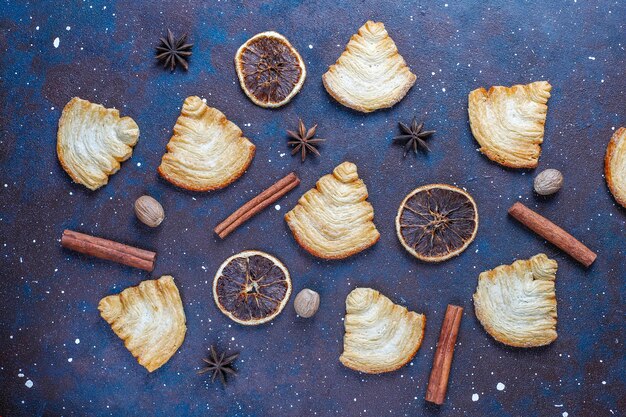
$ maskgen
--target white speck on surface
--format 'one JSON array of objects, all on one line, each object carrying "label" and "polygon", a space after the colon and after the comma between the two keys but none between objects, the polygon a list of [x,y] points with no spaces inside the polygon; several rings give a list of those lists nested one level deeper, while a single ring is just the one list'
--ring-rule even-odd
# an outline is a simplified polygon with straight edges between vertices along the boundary
[{"label": "white speck on surface", "polygon": [[588,59],[591,60],[595,60],[596,58],[592,56],[589,56]]},{"label": "white speck on surface", "polygon": [[20,378],[23,378],[24,376],[24,374],[22,373],[18,373],[18,375],[16,375]]},{"label": "white speck on surface", "polygon": [[80,339],[76,338],[75,340],[75,344],[79,344],[80,343]]},{"label": "white speck on surface", "polygon": [[479,397],[480,396],[476,393],[475,392],[472,396],[472,401],[474,402],[478,401]]},{"label": "white speck on surface", "polygon": [[68,357],[68,362],[70,362],[70,364],[73,360],[74,359],[70,357],[69,359]]},{"label": "white speck on surface", "polygon": [[28,388],[31,388],[34,384],[30,379],[25,382],[25,386]]},{"label": "white speck on surface", "polygon": [[563,412],[562,415],[564,417],[568,417],[568,412]]},{"label": "white speck on surface", "polygon": [[137,167],[141,167],[141,163],[139,161],[137,164]]},{"label": "white speck on surface", "polygon": [[66,26],[66,30],[69,31],[71,30],[71,27],[70,26]]},{"label": "white speck on surface", "polygon": [[504,384],[500,382],[499,381],[496,387],[498,391],[503,391],[505,388],[505,384]]},{"label": "white speck on surface", "polygon": [[313,45],[311,44],[308,45],[309,49],[313,49]]},{"label": "white speck on surface", "polygon": [[444,88],[442,88],[442,92],[446,92],[446,89]]},{"label": "white speck on surface", "polygon": [[278,203],[277,206],[276,204],[274,208],[277,210],[280,210],[281,208],[281,207]]},{"label": "white speck on surface", "polygon": [[53,42],[53,44],[54,48],[58,48],[60,43],[60,38],[58,37],[56,37]]},{"label": "white speck on surface", "polygon": [[606,385],[606,381],[602,381],[602,385]]}]

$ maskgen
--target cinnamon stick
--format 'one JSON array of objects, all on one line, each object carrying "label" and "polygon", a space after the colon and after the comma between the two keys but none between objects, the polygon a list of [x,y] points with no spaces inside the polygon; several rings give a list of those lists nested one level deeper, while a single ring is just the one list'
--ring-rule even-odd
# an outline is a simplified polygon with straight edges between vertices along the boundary
[{"label": "cinnamon stick", "polygon": [[238,227],[289,192],[299,184],[300,180],[295,173],[292,172],[281,179],[243,205],[223,221],[215,227],[214,231],[219,237],[223,239]]},{"label": "cinnamon stick", "polygon": [[88,255],[108,260],[149,271],[153,271],[157,253],[122,244],[117,242],[88,235],[69,230],[64,230],[61,240],[62,246],[69,249]]},{"label": "cinnamon stick", "polygon": [[456,340],[458,335],[462,316],[463,308],[458,306],[448,305],[446,311],[439,338],[434,358],[425,400],[440,405],[442,405],[445,399]]},{"label": "cinnamon stick", "polygon": [[577,261],[588,268],[596,259],[597,255],[577,239],[549,220],[535,212],[519,202],[516,202],[508,211],[510,215],[537,234],[539,235],[565,252]]}]

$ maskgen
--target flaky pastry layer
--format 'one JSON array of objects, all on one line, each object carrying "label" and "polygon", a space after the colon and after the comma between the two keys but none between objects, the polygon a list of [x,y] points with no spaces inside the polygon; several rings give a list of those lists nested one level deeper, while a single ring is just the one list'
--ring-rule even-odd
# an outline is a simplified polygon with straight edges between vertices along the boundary
[{"label": "flaky pastry layer", "polygon": [[468,107],[470,124],[473,135],[480,145],[480,151],[490,159],[502,165],[513,168],[534,168],[538,165],[538,161],[544,136],[544,128],[548,109],[547,102],[550,96],[551,86],[546,80],[523,85],[515,85],[511,87],[496,86],[492,87],[488,91],[483,88],[476,89],[469,94]]},{"label": "flaky pastry layer", "polygon": [[127,160],[132,155],[132,151],[139,138],[139,128],[133,119],[129,117],[119,117],[119,111],[115,109],[109,109],[74,96],[64,108],[60,119],[57,136],[57,150],[58,158],[63,168],[75,182],[83,185],[91,190],[95,190],[108,183],[108,177],[118,171],[120,167],[120,162]]},{"label": "flaky pastry layer", "polygon": [[605,159],[605,176],[607,184],[616,201],[621,205],[626,208],[626,128],[620,127],[612,136],[607,148]]},{"label": "flaky pastry layer", "polygon": [[481,273],[479,277],[477,290],[473,296],[476,315],[487,332],[498,341],[507,345],[518,347],[533,347],[551,344],[557,337],[556,327],[557,319],[555,288],[555,278],[558,265],[556,261],[550,259],[544,254],[538,254],[527,260],[518,260],[510,265],[503,265]]},{"label": "flaky pastry layer", "polygon": [[411,360],[421,345],[425,329],[426,319],[424,315],[413,312],[402,306],[395,304],[389,299],[377,291],[369,288],[357,288],[348,295],[346,302],[346,307],[344,347],[340,360],[345,366],[355,370],[367,373],[378,373],[389,372],[400,368]]},{"label": "flaky pastry layer", "polygon": [[398,52],[396,45],[386,30],[384,24],[379,22],[368,21],[359,29],[358,33],[352,36],[344,51],[335,64],[331,65],[328,70],[323,76],[323,84],[330,95],[341,104],[350,108],[363,112],[371,112],[379,109],[391,107],[401,100],[416,81],[416,76],[411,72],[404,59]]},{"label": "flaky pastry layer", "polygon": [[167,152],[163,157],[158,171],[161,176],[173,184],[192,191],[207,191],[225,187],[240,177],[247,169],[255,154],[255,146],[245,137],[240,129],[226,118],[224,114],[217,109],[207,106],[198,96],[191,96],[185,100],[181,113],[174,127],[174,133],[167,146]]},{"label": "flaky pastry layer", "polygon": [[126,347],[143,367],[151,372],[159,368],[171,358],[182,344],[186,333],[186,319],[179,292],[171,276],[164,276],[156,280],[149,280],[141,282],[138,286],[125,289],[120,294],[108,296],[102,299],[98,306],[102,317],[108,322],[115,333],[123,340]]},{"label": "flaky pastry layer", "polygon": [[327,259],[342,259],[357,253],[375,244],[380,236],[373,222],[374,212],[372,205],[366,201],[368,196],[367,189],[364,183],[358,176],[356,164],[345,162],[335,168],[332,174],[325,175],[318,181],[315,188],[308,191],[300,198],[297,205],[284,216],[299,245],[315,256]]}]

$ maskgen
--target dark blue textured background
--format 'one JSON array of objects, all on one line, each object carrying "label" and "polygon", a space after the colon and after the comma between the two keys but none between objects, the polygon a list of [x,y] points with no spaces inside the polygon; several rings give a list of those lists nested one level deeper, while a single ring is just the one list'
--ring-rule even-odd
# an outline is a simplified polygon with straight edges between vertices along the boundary
[{"label": "dark blue textured background", "polygon": [[[450,2],[264,2],[142,1],[1,2],[0,12],[0,416],[36,415],[417,416],[609,416],[625,414],[624,327],[626,211],[616,204],[604,184],[603,159],[606,145],[615,128],[626,124],[626,4],[622,1]],[[548,347],[528,350],[505,348],[485,333],[474,315],[471,297],[481,271],[541,252],[557,260],[558,340]],[[183,101],[189,95],[199,95],[224,112],[257,146],[257,154],[247,173],[233,185],[213,193],[187,193],[159,179],[156,170]],[[381,239],[372,249],[344,261],[326,262],[314,258],[297,246],[282,217],[314,182],[344,160],[354,161],[368,187]],[[478,153],[467,122],[466,97],[473,88],[529,82],[546,79],[553,85],[540,164],[536,172],[505,170]],[[378,376],[362,375],[344,368],[338,361],[342,348],[344,297],[356,286],[371,286],[428,318],[424,343],[411,363],[398,371]],[[166,365],[151,375],[139,366],[95,309],[100,298],[162,274],[173,274],[181,291],[189,327],[184,344]],[[216,269],[228,255],[255,247],[280,257],[291,271],[295,292],[307,286],[321,293],[321,309],[312,321],[296,318],[291,302],[273,323],[247,329],[230,321],[213,305],[211,283]],[[325,92],[320,77],[342,52],[351,35],[368,19],[383,21],[418,80],[406,97],[394,108],[365,115],[340,106]],[[73,183],[57,162],[55,149],[57,122],[64,104],[74,95],[118,109],[138,122],[142,134],[133,155],[103,189],[93,192]],[[413,188],[432,181],[465,187],[477,200],[481,220],[477,239],[461,256],[440,264],[419,263],[401,248],[392,223],[400,200]],[[239,88],[233,64],[234,52],[250,35],[274,29],[288,37],[306,61],[308,76],[301,92],[285,107],[273,111],[254,106]],[[159,257],[153,274],[63,251],[58,240],[66,227],[158,251]],[[423,401],[444,308],[449,302],[466,307],[446,403],[439,409]],[[598,253],[598,261],[587,271],[506,216],[507,207],[519,200],[562,225]],[[298,188],[222,242],[211,232],[214,226],[247,199],[293,169],[303,180]],[[154,48],[168,26],[176,33],[187,31],[195,44],[189,72],[165,72],[154,63]],[[398,119],[407,122],[415,115],[438,133],[430,140],[431,154],[402,158],[402,148],[390,145]],[[196,372],[211,343],[242,354],[236,365],[240,373],[225,390]],[[320,149],[323,157],[303,163],[289,155],[284,130],[296,126],[298,115],[308,124],[319,123],[319,136],[329,139]],[[145,192],[161,201],[168,217],[159,229],[149,230],[135,220],[132,203]],[[532,177],[544,168],[559,168],[566,178],[563,190],[549,199],[532,194]]]}]

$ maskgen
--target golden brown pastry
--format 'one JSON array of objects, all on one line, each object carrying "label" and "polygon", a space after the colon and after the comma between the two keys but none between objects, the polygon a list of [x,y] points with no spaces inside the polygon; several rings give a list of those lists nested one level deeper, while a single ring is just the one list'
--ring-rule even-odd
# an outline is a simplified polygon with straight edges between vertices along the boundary
[{"label": "golden brown pastry", "polygon": [[391,107],[401,100],[416,81],[416,77],[410,70],[402,56],[400,55],[394,42],[388,34],[383,23],[368,21],[359,30],[357,34],[353,35],[342,54],[323,76],[323,82],[326,89],[333,98],[345,106],[363,112],[371,112],[379,109]]},{"label": "golden brown pastry", "polygon": [[614,197],[619,204],[626,208],[626,128],[620,127],[612,136],[607,148],[605,159],[605,177],[609,188]]},{"label": "golden brown pastry", "polygon": [[511,265],[502,265],[480,274],[477,289],[473,297],[476,315],[487,332],[498,341],[507,345],[517,347],[533,347],[551,344],[557,337],[556,327],[557,319],[555,288],[555,279],[558,263],[548,258],[545,254],[538,254],[527,260],[517,260]]},{"label": "golden brown pastry", "polygon": [[217,109],[209,107],[198,97],[192,96],[185,100],[181,113],[174,127],[174,134],[167,146],[167,153],[163,156],[161,164],[158,168],[159,174],[174,185],[193,191],[205,191],[223,188],[238,179],[246,170],[255,154],[255,147],[235,124],[226,119],[225,115]]},{"label": "golden brown pastry", "polygon": [[469,105],[468,109],[471,129],[474,137],[480,145],[480,151],[490,159],[502,165],[513,168],[535,168],[538,164],[544,133],[544,128],[547,112],[547,102],[550,96],[551,86],[546,80],[523,85],[515,85],[511,87],[495,86],[486,91],[483,87],[473,91],[469,95]]},{"label": "golden brown pastry", "polygon": [[108,183],[108,176],[113,174],[119,170],[121,162],[131,157],[133,148],[138,141],[139,129],[134,120],[129,117],[119,118],[119,110],[106,108],[74,96],[64,108],[60,119],[57,137],[57,150],[58,158],[63,168],[75,182],[83,185],[90,189],[94,190]]},{"label": "golden brown pastry", "polygon": [[346,312],[345,323],[344,350],[339,359],[347,368],[367,373],[378,373],[389,372],[400,368],[411,360],[421,345],[425,329],[426,319],[424,315],[409,311],[405,307],[395,304],[379,292],[369,288],[357,288],[348,295],[346,302]]},{"label": "golden brown pastry", "polygon": [[310,253],[321,258],[330,259],[342,259],[357,253],[375,244],[380,236],[373,222],[374,210],[370,203],[366,201],[368,196],[367,189],[364,183],[358,176],[356,164],[345,162],[335,168],[332,174],[325,175],[318,181],[315,188],[308,191],[300,198],[297,205],[284,216],[298,243]]},{"label": "golden brown pastry", "polygon": [[102,299],[98,306],[102,316],[111,326],[114,332],[123,340],[126,347],[143,367],[151,372],[159,368],[169,360],[183,343],[186,331],[186,320],[179,292],[171,276],[164,276],[156,280],[149,280],[141,282],[138,286],[126,288],[120,294],[108,296]]}]

